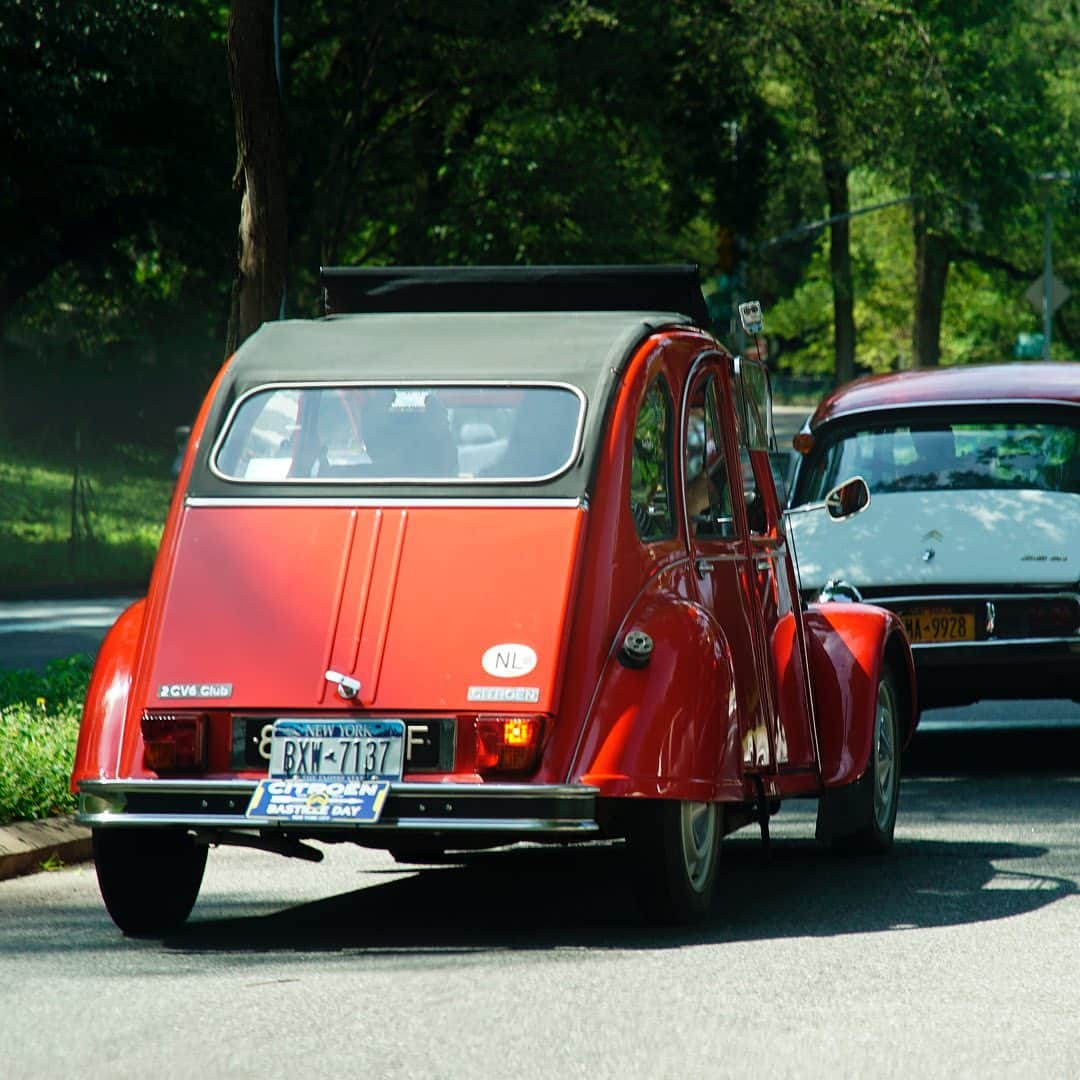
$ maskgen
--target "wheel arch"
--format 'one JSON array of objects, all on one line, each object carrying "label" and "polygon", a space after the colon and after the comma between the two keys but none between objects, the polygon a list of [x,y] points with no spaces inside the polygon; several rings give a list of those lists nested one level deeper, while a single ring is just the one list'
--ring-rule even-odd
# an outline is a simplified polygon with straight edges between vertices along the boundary
[{"label": "wheel arch", "polygon": [[[599,787],[601,797],[633,797],[712,801],[741,792],[741,758],[731,655],[721,628],[700,606],[686,599],[646,593],[630,611],[614,639],[583,727],[569,779]],[[632,667],[620,655],[622,643],[631,630],[645,631],[653,641],[653,653],[644,667]]]},{"label": "wheel arch", "polygon": [[118,618],[106,635],[96,659],[84,704],[71,780],[71,791],[77,791],[80,781],[110,777],[116,774],[124,723],[144,620],[146,603],[145,597],[130,605]]},{"label": "wheel arch", "polygon": [[917,689],[910,647],[898,617],[883,609],[858,603],[832,602],[810,605],[805,618],[821,759],[822,783],[827,788],[854,783],[864,774],[870,759],[878,685],[884,666],[891,665],[902,700],[900,721],[901,743],[907,745],[918,723]]}]

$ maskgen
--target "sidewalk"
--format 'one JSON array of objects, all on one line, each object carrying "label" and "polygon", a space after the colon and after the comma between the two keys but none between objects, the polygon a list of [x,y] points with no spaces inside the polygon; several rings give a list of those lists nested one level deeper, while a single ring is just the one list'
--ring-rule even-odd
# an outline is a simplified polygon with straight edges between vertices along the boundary
[{"label": "sidewalk", "polygon": [[72,815],[31,822],[19,822],[0,827],[0,880],[35,872],[51,858],[63,864],[70,864],[87,861],[92,857],[90,829],[76,824]]}]

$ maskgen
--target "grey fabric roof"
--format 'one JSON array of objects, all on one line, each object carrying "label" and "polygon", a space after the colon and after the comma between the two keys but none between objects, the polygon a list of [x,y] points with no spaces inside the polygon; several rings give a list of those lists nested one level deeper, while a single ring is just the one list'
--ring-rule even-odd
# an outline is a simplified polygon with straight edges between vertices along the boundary
[{"label": "grey fabric roof", "polygon": [[[694,325],[687,316],[669,312],[571,312],[366,314],[333,316],[314,320],[291,320],[265,324],[238,349],[220,385],[188,494],[197,496],[308,495],[362,495],[357,484],[342,485],[342,490],[298,491],[296,487],[235,485],[212,476],[205,459],[233,402],[241,395],[266,383],[373,381],[555,381],[579,387],[587,398],[582,458],[566,473],[533,493],[562,497],[584,494],[592,473],[596,446],[611,392],[634,348],[658,327]],[[367,494],[430,496],[439,492],[430,485],[404,486],[392,492],[385,486],[367,488]],[[503,490],[486,487],[476,495],[522,494],[522,485],[514,484]],[[465,495],[460,486],[442,494]]]},{"label": "grey fabric roof", "polygon": [[588,392],[609,368],[620,367],[628,351],[657,325],[690,323],[687,317],[671,313],[606,312],[478,313],[443,313],[341,315],[315,320],[292,320],[265,324],[238,349],[233,364],[235,387],[240,393],[264,383],[300,380],[489,380],[532,378],[566,381]]}]

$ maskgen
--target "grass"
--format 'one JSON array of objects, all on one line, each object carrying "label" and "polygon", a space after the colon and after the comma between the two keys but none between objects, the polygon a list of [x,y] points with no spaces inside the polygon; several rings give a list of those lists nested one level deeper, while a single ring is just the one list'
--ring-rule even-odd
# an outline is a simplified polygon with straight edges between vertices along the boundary
[{"label": "grass", "polygon": [[31,595],[70,588],[141,586],[148,581],[172,491],[170,451],[123,445],[81,455],[76,486],[75,450],[65,453],[54,447],[36,450],[0,443],[0,595]]},{"label": "grass", "polygon": [[90,659],[84,655],[50,662],[43,676],[26,670],[0,674],[0,826],[16,821],[29,821],[72,812],[76,805],[68,786],[77,742],[80,716],[91,670]]}]

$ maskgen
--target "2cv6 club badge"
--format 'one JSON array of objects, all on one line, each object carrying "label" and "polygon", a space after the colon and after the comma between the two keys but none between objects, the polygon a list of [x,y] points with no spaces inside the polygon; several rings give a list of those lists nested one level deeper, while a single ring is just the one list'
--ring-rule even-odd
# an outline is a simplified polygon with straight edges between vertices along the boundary
[{"label": "2cv6 club badge", "polygon": [[[771,402],[768,374],[758,362],[734,357],[711,335],[695,266],[625,267],[323,270],[326,316],[264,325],[223,365],[192,430],[147,596],[122,614],[102,645],[88,693],[72,779],[81,821],[92,828],[99,887],[110,915],[126,934],[159,934],[185,921],[196,902],[210,845],[227,842],[317,860],[316,842],[354,842],[411,861],[515,842],[621,841],[643,913],[656,921],[691,921],[709,911],[724,835],[755,824],[767,842],[769,818],[787,798],[817,798],[821,840],[853,851],[882,852],[893,843],[901,751],[917,723],[911,652],[899,618],[866,603],[800,603],[798,570],[770,470]],[[865,509],[870,495],[862,478],[852,476],[800,511],[842,520]],[[748,333],[761,329],[760,307],[746,304]]]}]

